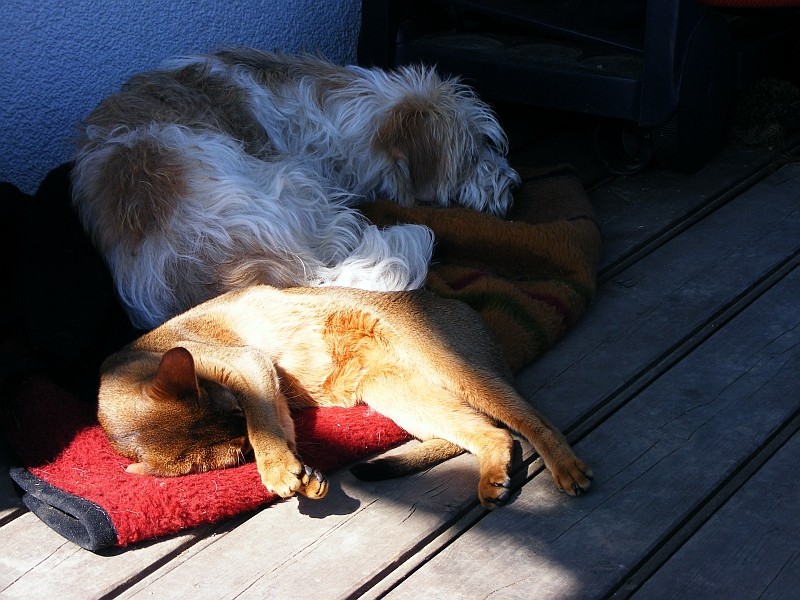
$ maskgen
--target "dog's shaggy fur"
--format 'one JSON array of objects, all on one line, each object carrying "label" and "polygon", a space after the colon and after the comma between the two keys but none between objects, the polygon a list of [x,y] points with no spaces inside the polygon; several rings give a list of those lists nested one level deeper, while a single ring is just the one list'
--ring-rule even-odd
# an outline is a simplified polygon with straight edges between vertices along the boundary
[{"label": "dog's shaggy fur", "polygon": [[464,84],[439,78],[431,68],[404,68],[394,72],[335,65],[316,57],[261,53],[253,50],[225,50],[209,56],[177,59],[160,70],[134,76],[119,93],[106,99],[86,118],[73,172],[74,202],[88,232],[109,264],[120,295],[134,323],[147,329],[190,307],[228,290],[260,282],[278,287],[336,285],[376,290],[410,290],[423,284],[434,241],[428,228],[402,224],[381,230],[365,221],[352,205],[384,196],[405,205],[421,202],[443,205],[454,203],[502,216],[520,179],[505,161],[506,139],[492,112]]}]

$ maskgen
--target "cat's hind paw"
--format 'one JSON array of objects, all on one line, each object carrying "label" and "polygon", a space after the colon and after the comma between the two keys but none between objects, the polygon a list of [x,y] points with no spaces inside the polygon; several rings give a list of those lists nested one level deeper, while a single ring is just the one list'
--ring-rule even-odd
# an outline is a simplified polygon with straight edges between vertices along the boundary
[{"label": "cat's hind paw", "polygon": [[492,476],[488,475],[482,476],[479,483],[478,494],[480,503],[485,509],[490,510],[503,505],[509,500],[511,493],[511,481],[506,472],[501,472]]},{"label": "cat's hind paw", "polygon": [[572,496],[578,496],[588,491],[591,486],[592,472],[590,468],[581,460],[574,456],[566,460],[561,461],[558,465],[550,466],[550,470],[556,485],[559,490],[563,491]]}]

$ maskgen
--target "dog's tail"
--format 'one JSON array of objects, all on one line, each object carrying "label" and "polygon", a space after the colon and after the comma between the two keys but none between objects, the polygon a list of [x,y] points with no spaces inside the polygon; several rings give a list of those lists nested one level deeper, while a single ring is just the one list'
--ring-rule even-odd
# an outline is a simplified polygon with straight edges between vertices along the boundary
[{"label": "dog's tail", "polygon": [[344,260],[325,269],[320,284],[356,288],[377,291],[401,291],[417,289],[424,285],[433,249],[434,237],[432,231],[426,226],[410,224],[397,225],[382,229],[370,224],[365,224],[359,242],[352,251]]}]

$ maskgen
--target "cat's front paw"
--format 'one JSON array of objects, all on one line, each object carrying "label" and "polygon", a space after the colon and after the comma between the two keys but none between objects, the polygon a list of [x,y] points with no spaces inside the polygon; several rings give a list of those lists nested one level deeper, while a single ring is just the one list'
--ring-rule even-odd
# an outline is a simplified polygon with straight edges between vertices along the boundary
[{"label": "cat's front paw", "polygon": [[301,477],[301,486],[297,491],[301,494],[311,499],[321,499],[327,494],[328,488],[328,483],[326,477],[321,472],[306,465],[302,466],[304,471]]},{"label": "cat's front paw", "polygon": [[582,461],[573,455],[560,460],[557,464],[548,466],[558,489],[565,492],[570,495],[575,496],[581,495],[589,489],[591,485],[592,475],[591,469]]},{"label": "cat's front paw", "polygon": [[291,453],[280,456],[258,461],[258,469],[263,485],[271,492],[283,498],[288,498],[299,493],[311,499],[321,499],[326,495],[328,488],[328,482],[322,473],[304,464]]},{"label": "cat's front paw", "polygon": [[303,466],[301,462],[295,459],[294,461],[285,460],[277,461],[259,461],[258,470],[261,477],[261,481],[268,491],[282,498],[288,498],[294,495],[301,485],[301,476],[303,472]]}]

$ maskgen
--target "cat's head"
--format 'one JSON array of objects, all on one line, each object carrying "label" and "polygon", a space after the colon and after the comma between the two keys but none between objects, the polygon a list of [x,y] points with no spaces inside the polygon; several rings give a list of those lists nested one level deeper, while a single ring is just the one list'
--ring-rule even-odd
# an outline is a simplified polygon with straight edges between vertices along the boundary
[{"label": "cat's head", "polygon": [[176,347],[165,353],[162,358],[141,357],[106,370],[101,381],[98,410],[99,420],[115,450],[135,462],[127,467],[129,473],[163,476],[175,476],[234,466],[242,463],[250,449],[247,439],[245,417],[232,392],[220,384],[203,379],[198,379],[192,354],[184,348]]}]

